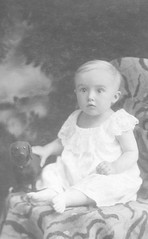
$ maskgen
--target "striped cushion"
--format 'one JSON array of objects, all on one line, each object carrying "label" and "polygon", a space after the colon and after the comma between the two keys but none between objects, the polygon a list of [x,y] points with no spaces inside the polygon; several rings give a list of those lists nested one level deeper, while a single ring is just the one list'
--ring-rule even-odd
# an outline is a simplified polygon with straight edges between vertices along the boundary
[{"label": "striped cushion", "polygon": [[127,57],[128,58],[123,58],[111,61],[120,71],[123,77],[123,82],[121,87],[122,95],[121,99],[117,103],[114,108],[117,109],[121,107],[125,109],[130,113],[136,116],[139,120],[139,126],[135,130],[135,135],[138,143],[139,149],[139,159],[138,161],[141,172],[141,176],[143,179],[143,183],[138,195],[143,198],[148,198],[148,59],[143,59]]}]

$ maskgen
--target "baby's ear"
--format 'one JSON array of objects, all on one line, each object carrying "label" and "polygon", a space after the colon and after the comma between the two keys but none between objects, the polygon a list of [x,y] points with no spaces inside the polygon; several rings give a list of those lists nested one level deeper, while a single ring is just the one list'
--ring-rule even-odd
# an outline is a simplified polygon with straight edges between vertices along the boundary
[{"label": "baby's ear", "polygon": [[114,96],[113,104],[114,103],[115,103],[119,100],[121,93],[121,91],[117,91]]}]

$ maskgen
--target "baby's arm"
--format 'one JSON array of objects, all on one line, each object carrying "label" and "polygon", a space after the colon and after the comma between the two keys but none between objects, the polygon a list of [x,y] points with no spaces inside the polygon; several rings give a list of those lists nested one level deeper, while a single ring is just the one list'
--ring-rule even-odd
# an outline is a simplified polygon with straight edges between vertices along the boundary
[{"label": "baby's arm", "polygon": [[34,146],[32,147],[32,151],[33,153],[38,155],[41,156],[41,167],[44,166],[45,163],[47,158],[51,155],[59,155],[61,154],[63,150],[63,146],[60,139],[58,137],[57,139],[44,146]]},{"label": "baby's arm", "polygon": [[117,160],[112,163],[112,164],[115,169],[116,173],[120,173],[130,168],[138,159],[139,154],[138,149],[137,143],[134,135],[133,131],[126,131],[128,132],[124,132],[121,136],[118,136],[117,138],[121,147],[123,153],[122,154]]},{"label": "baby's arm", "polygon": [[138,148],[136,140],[134,136],[133,131],[126,131],[128,132],[124,132],[121,136],[117,136],[117,138],[121,147],[123,153],[122,154],[116,161],[110,163],[110,162],[105,161],[99,164],[96,169],[97,173],[103,174],[105,175],[112,174],[121,173],[131,167],[138,159]]}]

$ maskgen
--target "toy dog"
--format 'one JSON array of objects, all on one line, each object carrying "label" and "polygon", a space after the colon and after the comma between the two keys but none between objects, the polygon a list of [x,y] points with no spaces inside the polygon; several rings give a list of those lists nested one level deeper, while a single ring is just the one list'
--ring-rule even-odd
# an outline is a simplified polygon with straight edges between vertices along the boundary
[{"label": "toy dog", "polygon": [[22,191],[27,192],[32,191],[36,191],[36,185],[35,187],[36,182],[39,177],[41,173],[40,161],[40,157],[32,153],[32,149],[30,144],[28,142],[22,141],[16,141],[10,145],[10,158],[12,165],[13,170],[15,179],[16,179],[16,185],[14,189],[14,191]]}]

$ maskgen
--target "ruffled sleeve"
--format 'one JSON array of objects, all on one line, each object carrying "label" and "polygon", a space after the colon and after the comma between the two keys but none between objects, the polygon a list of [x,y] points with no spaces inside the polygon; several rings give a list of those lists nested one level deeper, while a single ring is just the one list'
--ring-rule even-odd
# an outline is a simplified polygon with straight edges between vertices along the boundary
[{"label": "ruffled sleeve", "polygon": [[109,127],[109,130],[112,134],[117,136],[122,135],[122,133],[127,131],[132,130],[136,127],[134,126],[139,123],[139,120],[135,117],[127,112],[123,109],[119,110],[112,115]]},{"label": "ruffled sleeve", "polygon": [[71,138],[75,131],[76,119],[79,112],[77,111],[79,110],[75,111],[70,115],[62,126],[58,134],[58,138],[60,138],[63,145],[66,146],[64,145],[68,144],[69,139]]}]

